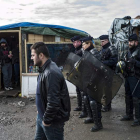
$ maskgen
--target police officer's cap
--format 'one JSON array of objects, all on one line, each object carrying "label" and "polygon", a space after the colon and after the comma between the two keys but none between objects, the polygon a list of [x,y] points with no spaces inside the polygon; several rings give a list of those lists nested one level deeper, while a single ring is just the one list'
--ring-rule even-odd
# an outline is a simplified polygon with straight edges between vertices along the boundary
[{"label": "police officer's cap", "polygon": [[129,41],[138,41],[138,38],[136,34],[132,34],[131,36],[130,34]]},{"label": "police officer's cap", "polygon": [[81,36],[75,36],[71,38],[72,43],[73,42],[79,40],[80,40]]},{"label": "police officer's cap", "polygon": [[81,38],[80,40],[82,43],[88,41],[92,41],[93,39],[93,37],[89,36],[87,37]]},{"label": "police officer's cap", "polygon": [[98,38],[101,40],[104,40],[109,38],[109,36],[107,35],[102,35]]}]

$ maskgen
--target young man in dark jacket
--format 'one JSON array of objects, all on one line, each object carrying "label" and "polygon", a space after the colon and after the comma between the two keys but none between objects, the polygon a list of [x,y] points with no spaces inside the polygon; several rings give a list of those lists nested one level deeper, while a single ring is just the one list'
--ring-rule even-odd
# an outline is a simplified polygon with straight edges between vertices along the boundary
[{"label": "young man in dark jacket", "polygon": [[34,62],[34,65],[40,67],[39,72],[38,80],[37,80],[36,101],[37,109],[38,113],[37,118],[37,126],[35,140],[43,139],[44,140],[63,140],[64,138],[64,122],[69,120],[70,112],[70,101],[69,94],[65,80],[62,74],[60,69],[57,66],[49,57],[49,53],[46,45],[42,42],[38,42],[31,46],[31,58]]},{"label": "young man in dark jacket", "polygon": [[7,41],[6,40],[2,38],[0,41],[0,62],[2,66],[3,81],[4,85],[4,89],[7,90],[12,90],[13,88],[11,86],[12,70],[12,66],[11,61],[13,55],[10,53],[10,50],[7,44]]}]

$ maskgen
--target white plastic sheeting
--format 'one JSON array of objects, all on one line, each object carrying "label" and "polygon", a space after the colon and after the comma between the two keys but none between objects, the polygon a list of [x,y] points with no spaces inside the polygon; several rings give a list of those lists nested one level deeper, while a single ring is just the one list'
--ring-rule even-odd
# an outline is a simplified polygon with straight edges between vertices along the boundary
[{"label": "white plastic sheeting", "polygon": [[111,44],[115,46],[118,50],[119,58],[118,58],[119,60],[123,58],[128,49],[128,39],[130,35],[134,33],[134,29],[139,26],[140,26],[140,19],[130,19],[132,20],[121,18],[118,18],[114,19],[114,20],[109,30],[109,39]]},{"label": "white plastic sheeting", "polygon": [[[25,97],[35,96],[36,92],[37,80],[37,74],[35,75],[34,73],[33,75],[29,74],[23,74],[22,77],[22,97],[27,96]],[[76,89],[74,85],[67,81],[66,81],[70,95],[71,96],[76,96]]]}]

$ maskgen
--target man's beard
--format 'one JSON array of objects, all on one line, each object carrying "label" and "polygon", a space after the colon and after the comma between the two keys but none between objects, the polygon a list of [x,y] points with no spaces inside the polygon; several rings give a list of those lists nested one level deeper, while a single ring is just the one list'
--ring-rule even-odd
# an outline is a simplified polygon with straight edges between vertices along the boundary
[{"label": "man's beard", "polygon": [[129,48],[132,49],[135,47],[135,43],[134,45],[129,45]]},{"label": "man's beard", "polygon": [[33,65],[38,66],[40,67],[42,64],[42,62],[39,58],[37,62],[36,60],[36,64]]}]

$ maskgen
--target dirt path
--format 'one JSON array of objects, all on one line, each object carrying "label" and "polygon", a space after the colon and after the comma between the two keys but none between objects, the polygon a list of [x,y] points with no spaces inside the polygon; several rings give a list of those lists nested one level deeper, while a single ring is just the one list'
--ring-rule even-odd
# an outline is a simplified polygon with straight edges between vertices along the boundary
[{"label": "dirt path", "polygon": [[[121,122],[120,119],[123,114],[125,114],[124,93],[124,88],[122,87],[116,97],[113,99],[112,104],[112,111],[106,113],[102,113],[103,118],[102,119],[104,129],[98,132],[90,132],[90,128],[91,128],[93,124],[86,124],[86,126],[83,122],[84,119],[80,119],[78,118],[79,114],[79,112],[74,112],[73,110],[76,105],[76,98],[72,98],[71,101],[72,108],[70,120],[66,123],[65,128],[65,140],[138,140],[140,137],[140,126],[138,127],[134,127],[134,128],[130,126],[132,122]],[[36,120],[36,111],[35,100],[31,101],[25,98],[21,98],[17,97],[19,98],[0,98],[0,140],[32,140],[34,139]]]}]

